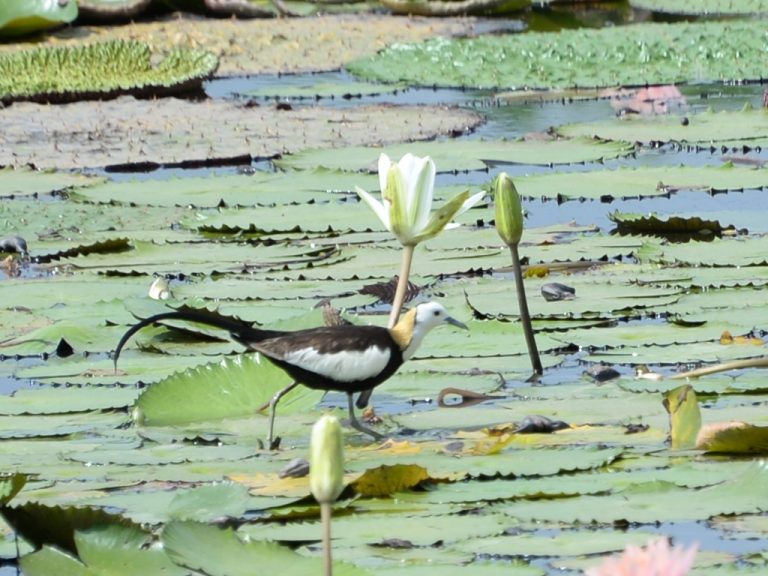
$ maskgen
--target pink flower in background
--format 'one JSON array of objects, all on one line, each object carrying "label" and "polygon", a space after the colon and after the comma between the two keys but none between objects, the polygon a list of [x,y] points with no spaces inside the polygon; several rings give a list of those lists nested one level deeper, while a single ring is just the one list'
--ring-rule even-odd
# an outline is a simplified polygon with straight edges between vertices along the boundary
[{"label": "pink flower in background", "polygon": [[692,566],[699,546],[695,544],[688,548],[682,547],[672,547],[666,537],[649,542],[645,547],[627,546],[621,555],[605,559],[601,565],[586,570],[586,576],[683,576],[689,573]]}]

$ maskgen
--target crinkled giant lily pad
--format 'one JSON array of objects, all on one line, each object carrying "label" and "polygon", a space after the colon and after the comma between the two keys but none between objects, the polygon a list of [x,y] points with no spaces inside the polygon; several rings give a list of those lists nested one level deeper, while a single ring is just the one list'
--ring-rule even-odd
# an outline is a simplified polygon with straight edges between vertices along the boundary
[{"label": "crinkled giant lily pad", "polygon": [[179,49],[171,52],[158,65],[152,66],[150,47],[146,44],[134,41],[112,41],[82,46],[43,48],[0,55],[0,102],[7,103],[22,100],[57,102],[98,98],[109,98],[124,94],[147,96],[168,95],[199,89],[203,81],[212,76],[218,65],[218,60],[212,53],[202,50]]},{"label": "crinkled giant lily pad", "polygon": [[[168,20],[151,22],[136,22],[106,29],[102,27],[83,27],[83,35],[103,38],[138,39],[152,46],[155,53],[164,54],[180,47],[195,48],[203,46],[220,58],[218,73],[225,76],[265,73],[288,73],[337,70],[353,59],[371,55],[393,42],[413,42],[437,34],[447,36],[470,33],[475,25],[469,20],[447,19],[443,20],[410,18],[379,15],[326,15],[308,18],[286,18],[271,20],[268,25],[259,20],[232,19],[208,19],[182,16]],[[62,34],[51,41],[57,44],[80,45],[83,40]],[[15,51],[19,47],[12,45],[0,45],[0,52]]]},{"label": "crinkled giant lily pad", "polygon": [[762,21],[736,21],[669,24],[636,24],[631,27],[632,36],[629,42],[626,28],[618,26],[599,29],[562,30],[556,33],[533,33],[451,40],[443,38],[430,39],[420,44],[394,44],[372,57],[351,63],[347,69],[364,78],[429,86],[528,89],[562,88],[674,83],[701,81],[735,81],[758,80],[764,77],[764,26]]}]

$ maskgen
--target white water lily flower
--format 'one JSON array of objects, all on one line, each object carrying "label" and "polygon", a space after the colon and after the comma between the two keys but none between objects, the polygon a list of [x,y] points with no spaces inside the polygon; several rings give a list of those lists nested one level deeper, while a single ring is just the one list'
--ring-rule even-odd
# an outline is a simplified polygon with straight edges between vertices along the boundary
[{"label": "white water lily flower", "polygon": [[468,190],[456,195],[433,213],[432,207],[436,169],[433,160],[429,157],[417,157],[407,152],[398,163],[393,163],[385,153],[380,155],[378,169],[382,200],[380,201],[364,190],[357,188],[357,193],[374,211],[383,224],[405,246],[414,246],[437,235],[444,229],[457,228],[460,224],[451,222],[455,217],[472,207],[484,196],[484,192],[480,192],[470,197]]}]

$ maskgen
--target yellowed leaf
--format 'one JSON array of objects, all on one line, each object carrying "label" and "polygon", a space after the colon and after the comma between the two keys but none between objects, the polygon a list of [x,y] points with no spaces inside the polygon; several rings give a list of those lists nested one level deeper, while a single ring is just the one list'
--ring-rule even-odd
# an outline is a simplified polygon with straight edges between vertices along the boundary
[{"label": "yellowed leaf", "polygon": [[385,497],[397,492],[412,489],[431,477],[425,468],[414,464],[397,464],[395,465],[384,465],[365,471],[352,485],[353,489],[360,495],[366,497]]},{"label": "yellowed leaf", "polygon": [[732,421],[705,425],[700,430],[696,440],[696,448],[710,452],[741,454],[768,454],[768,426],[756,426],[744,422]]}]

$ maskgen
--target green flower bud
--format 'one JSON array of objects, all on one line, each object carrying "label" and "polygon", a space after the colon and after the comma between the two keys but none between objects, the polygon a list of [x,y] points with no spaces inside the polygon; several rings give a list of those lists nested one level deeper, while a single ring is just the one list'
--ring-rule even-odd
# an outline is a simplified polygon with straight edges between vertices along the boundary
[{"label": "green flower bud", "polygon": [[313,426],[310,445],[310,489],[316,500],[320,503],[333,503],[344,488],[343,480],[344,464],[342,430],[338,418],[325,414]]},{"label": "green flower bud", "polygon": [[503,172],[498,175],[493,184],[495,207],[495,220],[497,232],[503,241],[509,246],[519,244],[523,230],[523,214],[520,197],[512,180],[507,173]]}]

